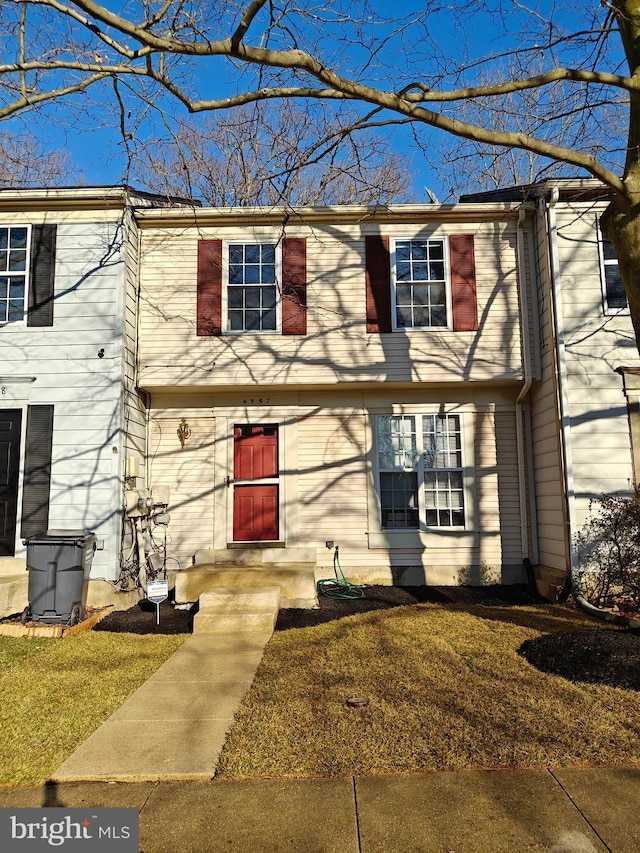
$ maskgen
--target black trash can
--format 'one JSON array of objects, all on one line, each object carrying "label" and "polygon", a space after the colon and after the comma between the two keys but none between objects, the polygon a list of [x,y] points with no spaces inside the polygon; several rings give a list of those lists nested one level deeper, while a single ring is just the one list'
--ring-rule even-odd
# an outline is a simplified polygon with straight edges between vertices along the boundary
[{"label": "black trash can", "polygon": [[29,612],[25,612],[23,620],[30,619],[48,624],[66,623],[74,625],[83,619],[86,600],[86,587],[96,546],[96,534],[86,530],[48,530],[46,533],[24,540],[27,550],[27,556]]}]

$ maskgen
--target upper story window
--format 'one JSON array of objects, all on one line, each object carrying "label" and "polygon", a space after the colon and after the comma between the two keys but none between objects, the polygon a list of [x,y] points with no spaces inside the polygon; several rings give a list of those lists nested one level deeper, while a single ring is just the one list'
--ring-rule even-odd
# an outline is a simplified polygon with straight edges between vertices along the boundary
[{"label": "upper story window", "polygon": [[628,304],[624,287],[619,271],[618,261],[613,244],[603,236],[598,227],[601,274],[601,279],[605,314],[615,314],[628,313]]},{"label": "upper story window", "polygon": [[27,278],[29,267],[29,244],[30,228],[26,226],[0,226],[0,323],[9,323],[23,320],[25,313],[25,302],[27,291]]},{"label": "upper story window", "polygon": [[278,325],[278,296],[276,266],[276,246],[272,244],[240,243],[228,244],[227,318],[227,331],[242,332],[276,331]]},{"label": "upper story window", "polygon": [[384,415],[377,418],[378,464],[382,528],[465,528],[464,480],[461,419],[459,415],[426,415]]},{"label": "upper story window", "polygon": [[412,239],[395,241],[393,258],[392,283],[396,329],[448,327],[449,279],[445,253],[445,239]]}]

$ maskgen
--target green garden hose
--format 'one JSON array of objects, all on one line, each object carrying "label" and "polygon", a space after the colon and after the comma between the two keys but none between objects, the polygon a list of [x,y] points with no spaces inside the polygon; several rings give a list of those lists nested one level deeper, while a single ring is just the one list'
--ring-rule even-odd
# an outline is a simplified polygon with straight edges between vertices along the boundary
[{"label": "green garden hose", "polygon": [[334,567],[334,577],[319,580],[316,585],[318,592],[326,597],[336,599],[352,599],[365,597],[364,585],[353,584],[347,580],[343,572],[339,559],[339,549],[337,545],[335,548],[333,561]]}]

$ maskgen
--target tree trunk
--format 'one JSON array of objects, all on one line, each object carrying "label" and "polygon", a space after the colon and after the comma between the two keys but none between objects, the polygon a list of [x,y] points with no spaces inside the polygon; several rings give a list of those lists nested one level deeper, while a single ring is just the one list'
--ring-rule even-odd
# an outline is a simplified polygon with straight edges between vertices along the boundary
[{"label": "tree trunk", "polygon": [[[623,180],[626,191],[624,195],[620,194],[613,200],[601,219],[603,233],[615,247],[620,273],[626,292],[637,345],[640,351],[640,92],[633,89],[630,93],[628,142]],[[640,74],[640,0],[614,0],[611,4],[615,14],[631,76],[638,78]]]},{"label": "tree trunk", "polygon": [[601,219],[601,225],[604,236],[613,243],[618,260],[619,271],[625,288],[637,345],[640,351],[640,202],[631,203],[618,196],[610,204]]}]

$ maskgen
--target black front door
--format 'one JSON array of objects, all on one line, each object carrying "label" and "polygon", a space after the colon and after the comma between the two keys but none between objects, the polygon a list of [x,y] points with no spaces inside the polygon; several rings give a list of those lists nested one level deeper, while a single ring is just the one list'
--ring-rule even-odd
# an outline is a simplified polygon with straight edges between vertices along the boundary
[{"label": "black front door", "polygon": [[0,410],[0,556],[14,556],[15,548],[18,483],[20,450],[21,410]]}]

